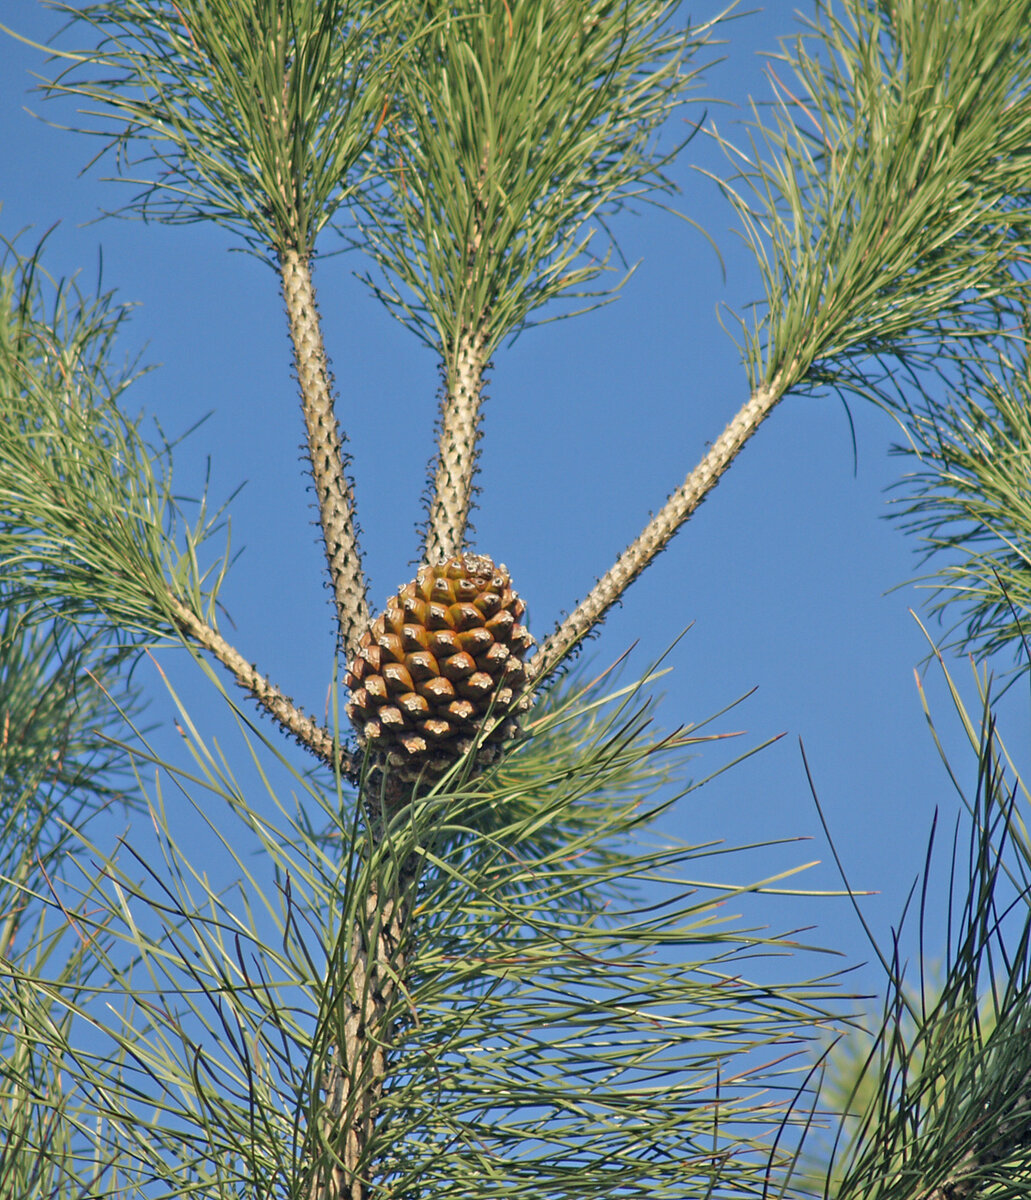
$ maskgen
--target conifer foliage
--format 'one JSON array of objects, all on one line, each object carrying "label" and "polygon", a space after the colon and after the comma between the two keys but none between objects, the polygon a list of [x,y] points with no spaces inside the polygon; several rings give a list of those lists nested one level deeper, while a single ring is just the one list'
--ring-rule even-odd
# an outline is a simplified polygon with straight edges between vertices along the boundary
[{"label": "conifer foliage", "polygon": [[[978,790],[967,806],[971,887],[961,897],[940,998],[916,1005],[895,956],[884,954],[890,1003],[820,1184],[802,1156],[820,1093],[804,1057],[843,1007],[831,978],[801,979],[795,945],[718,914],[728,896],[785,889],[784,879],[707,886],[696,878],[710,851],[657,835],[656,820],[690,790],[686,758],[722,735],[701,719],[664,735],[655,724],[654,669],[628,684],[612,671],[586,682],[572,666],[577,649],[694,512],[782,398],[830,389],[893,407],[925,454],[916,528],[948,543],[955,515],[985,514],[977,545],[1020,527],[1018,453],[992,479],[990,427],[1019,447],[1019,380],[1031,244],[1031,0],[824,0],[778,56],[774,105],[755,109],[749,139],[734,143],[709,125],[730,163],[718,182],[756,255],[763,301],[741,324],[743,405],[611,566],[538,643],[498,547],[472,544],[486,374],[505,341],[543,316],[570,315],[613,299],[611,224],[632,205],[668,199],[676,129],[702,124],[698,86],[728,14],[694,25],[675,0],[96,0],[47,6],[66,16],[42,91],[72,98],[125,184],[123,213],[170,224],[208,222],[263,263],[283,305],[334,621],[324,654],[332,704],[315,718],[229,640],[218,619],[233,576],[223,505],[182,503],[173,481],[171,444],[127,408],[137,368],[116,366],[123,309],[109,293],[90,297],[46,276],[42,254],[11,247],[0,271],[0,763],[4,793],[0,942],[0,1196],[334,1200],[701,1198],[818,1194],[874,1200],[1015,1200],[1030,1188],[1027,843],[984,681],[981,728],[957,705],[977,752]],[[376,614],[362,560],[357,489],[313,278],[342,238],[362,254],[369,292],[436,355],[443,381],[415,574]],[[128,668],[158,644],[192,656],[238,731],[234,747],[215,741],[169,687],[185,758],[172,762],[151,743]],[[948,424],[936,388],[990,378],[996,415]],[[1024,626],[988,631],[1003,602],[995,592],[977,601],[973,632],[991,647]],[[976,553],[971,569],[1017,596],[1027,549],[1015,546],[1005,581]],[[233,883],[213,883],[203,852],[223,854]],[[100,819],[116,808],[129,826],[119,837]]]}]

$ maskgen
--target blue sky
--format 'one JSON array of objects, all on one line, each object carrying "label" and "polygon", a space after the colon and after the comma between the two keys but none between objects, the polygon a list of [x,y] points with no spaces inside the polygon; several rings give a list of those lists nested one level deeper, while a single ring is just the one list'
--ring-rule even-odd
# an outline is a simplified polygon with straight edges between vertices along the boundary
[{"label": "blue sky", "polygon": [[[716,726],[746,731],[733,753],[782,733],[781,740],[682,801],[664,821],[668,831],[691,842],[813,838],[721,864],[722,876],[745,882],[815,858],[822,862],[798,881],[813,889],[838,887],[802,767],[800,738],[852,884],[878,892],[865,902],[868,919],[885,938],[920,867],[935,805],[950,830],[958,805],[926,727],[913,672],[929,647],[909,608],[920,610],[926,593],[904,583],[919,570],[913,543],[886,519],[886,492],[901,468],[886,452],[900,434],[889,416],[858,401],[852,407],[858,465],[847,414],[838,399],[787,397],[696,514],[613,614],[588,651],[600,668],[637,642],[633,663],[642,669],[691,624],[670,657],[660,718],[667,727],[699,721],[755,688],[754,694]],[[247,482],[231,505],[233,546],[244,549],[224,590],[230,640],[306,708],[321,711],[331,667],[332,617],[301,450],[302,427],[275,275],[214,227],[171,228],[95,218],[125,197],[97,166],[79,175],[98,145],[31,117],[24,105],[60,125],[70,113],[27,93],[42,56],[6,38],[0,44],[0,139],[3,147],[0,228],[7,238],[28,227],[22,249],[54,224],[45,261],[51,272],[93,282],[103,248],[103,283],[136,305],[124,349],[161,366],[129,391],[126,405],[153,412],[170,438],[208,418],[175,453],[182,492],[197,490],[210,460],[212,496],[220,499]],[[759,296],[759,278],[720,191],[693,166],[723,169],[715,147],[698,137],[675,170],[683,189],[675,204],[707,229],[723,251],[727,276],[707,242],[686,223],[656,209],[622,217],[613,225],[627,260],[640,264],[617,302],[593,314],[532,329],[497,354],[490,382],[475,547],[508,564],[539,638],[580,599],[688,472],[746,398],[747,381],[735,347],[718,322],[717,305],[739,309]],[[362,261],[344,254],[318,263],[316,282],[354,468],[366,566],[376,608],[410,575],[436,410],[437,366],[431,353],[391,318],[353,277]],[[761,54],[794,28],[793,4],[777,3],[727,24],[725,60],[707,72],[704,93],[741,106],[748,95],[768,96]],[[852,963],[870,957],[854,914],[842,899],[768,901],[750,910],[776,928],[816,925],[808,939],[843,951]],[[31,0],[0,0],[0,21],[44,41],[59,22]],[[965,778],[973,783],[975,763],[962,747],[939,677],[932,669],[926,688]],[[171,706],[152,669],[144,665],[153,719],[169,721]],[[187,671],[182,684],[196,719],[204,722],[209,691]],[[744,110],[710,103],[708,117],[730,136]],[[1005,710],[1012,741],[1026,726],[1026,703],[1013,693]],[[702,777],[732,754],[714,746],[696,764]],[[969,703],[976,703],[968,666],[953,664]],[[878,983],[872,967],[859,975],[866,987]]]}]

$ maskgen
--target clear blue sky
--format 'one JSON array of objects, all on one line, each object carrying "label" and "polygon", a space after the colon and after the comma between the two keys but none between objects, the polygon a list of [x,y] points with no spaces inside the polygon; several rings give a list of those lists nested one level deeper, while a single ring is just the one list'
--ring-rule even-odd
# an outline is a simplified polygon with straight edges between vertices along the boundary
[{"label": "clear blue sky", "polygon": [[[671,655],[661,719],[669,727],[701,720],[755,687],[757,692],[716,727],[747,730],[736,750],[784,732],[782,740],[679,803],[666,825],[684,840],[742,842],[805,835],[815,840],[719,864],[721,875],[744,882],[815,857],[824,863],[801,878],[801,887],[837,887],[803,770],[797,739],[803,738],[823,804],[854,885],[880,892],[865,903],[871,922],[884,938],[921,863],[934,805],[951,828],[957,803],[927,732],[913,673],[928,647],[908,608],[920,608],[924,593],[901,583],[918,572],[913,543],[886,519],[886,491],[901,467],[886,452],[899,433],[888,416],[859,402],[852,407],[859,459],[854,473],[850,424],[838,400],[787,398],[701,508],[613,614],[589,651],[600,667],[638,640],[634,663],[643,668],[689,623],[694,626]],[[215,499],[248,482],[231,507],[234,546],[244,549],[222,593],[235,626],[224,627],[234,644],[306,708],[322,709],[333,647],[331,611],[300,447],[302,427],[275,276],[214,227],[171,228],[95,218],[124,196],[96,167],[78,176],[98,145],[33,119],[24,105],[59,123],[69,113],[28,93],[40,54],[7,38],[0,42],[0,142],[3,148],[0,227],[7,238],[31,225],[22,248],[55,223],[45,261],[52,273],[94,279],[102,246],[104,283],[137,305],[124,348],[162,366],[129,392],[126,405],[155,413],[170,438],[211,414],[175,454],[182,491],[196,490],[209,458]],[[723,166],[712,145],[697,137],[676,170],[684,191],[676,204],[710,231],[726,257],[727,281],[711,248],[689,225],[655,209],[615,222],[623,253],[640,266],[618,301],[598,313],[533,329],[497,355],[489,389],[475,547],[508,564],[539,638],[583,595],[697,461],[746,397],[746,379],[735,348],[716,320],[719,303],[739,308],[759,296],[759,279],[720,192],[691,165]],[[436,408],[437,363],[351,276],[362,262],[347,254],[321,261],[315,277],[354,467],[366,565],[376,607],[410,575]],[[768,94],[760,55],[793,29],[793,4],[776,3],[727,25],[726,59],[707,75],[705,94],[734,102]],[[863,961],[869,950],[845,901],[818,899],[752,907],[776,928],[815,924],[813,939]],[[31,0],[0,0],[0,21],[43,41],[59,21]],[[150,667],[143,665],[154,720],[170,719],[170,703]],[[194,716],[203,723],[208,692],[188,671],[182,679]],[[935,671],[927,684],[941,722],[956,729]],[[744,110],[710,104],[709,114],[726,134]],[[1012,740],[1027,727],[1023,702],[1013,698],[1008,724]],[[696,764],[701,777],[730,752],[714,746]],[[968,667],[957,662],[956,673],[975,703]],[[964,778],[973,782],[973,759],[957,751]]]}]

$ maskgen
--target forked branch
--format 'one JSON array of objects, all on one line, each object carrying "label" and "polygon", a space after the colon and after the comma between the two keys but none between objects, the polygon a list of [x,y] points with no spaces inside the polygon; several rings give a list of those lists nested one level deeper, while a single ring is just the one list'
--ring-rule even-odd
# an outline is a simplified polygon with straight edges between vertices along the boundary
[{"label": "forked branch", "polygon": [[344,440],[336,418],[331,381],[312,281],[310,259],[291,248],[279,252],[282,289],[289,322],[307,437],[307,446],[318,502],[326,557],[334,595],[340,647],[347,659],[352,658],[369,620],[367,592],[358,543],[353,486],[346,473],[347,461],[343,448]]},{"label": "forked branch", "polygon": [[629,586],[664,548],[715,485],[741,449],[784,394],[783,376],[778,374],[771,383],[758,388],[713,444],[709,451],[632,544],[621,555],[590,593],[543,644],[528,668],[529,677],[539,682],[548,676],[569,652],[597,626]]}]

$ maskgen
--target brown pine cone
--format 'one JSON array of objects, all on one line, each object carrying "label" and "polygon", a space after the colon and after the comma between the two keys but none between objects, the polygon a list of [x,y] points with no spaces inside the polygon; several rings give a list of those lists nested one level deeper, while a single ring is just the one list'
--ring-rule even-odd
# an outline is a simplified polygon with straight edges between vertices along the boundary
[{"label": "brown pine cone", "polygon": [[512,589],[507,569],[485,556],[465,554],[419,570],[417,577],[392,598],[361,639],[359,652],[349,666],[345,679],[352,696],[345,707],[362,746],[371,749],[392,778],[409,781],[438,778],[469,750],[478,736],[482,735],[477,761],[489,763],[518,731],[517,715],[528,706],[524,657],[534,641],[521,621],[526,605]]}]

